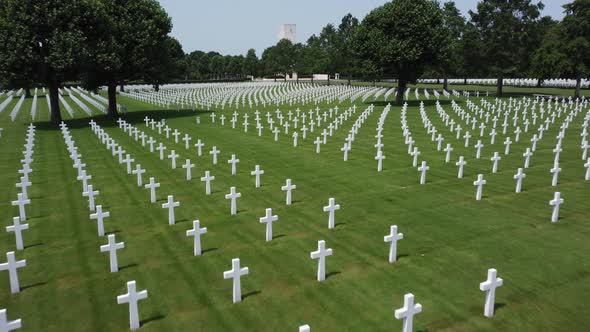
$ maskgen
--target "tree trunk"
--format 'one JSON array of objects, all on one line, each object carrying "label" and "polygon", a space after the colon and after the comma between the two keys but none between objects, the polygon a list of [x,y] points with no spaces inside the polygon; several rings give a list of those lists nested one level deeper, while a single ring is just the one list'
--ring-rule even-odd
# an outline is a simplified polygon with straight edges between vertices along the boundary
[{"label": "tree trunk", "polygon": [[154,88],[155,92],[159,92],[159,87],[160,89],[159,83],[155,83],[154,86]]},{"label": "tree trunk", "polygon": [[467,78],[464,78],[464,85],[467,85]]},{"label": "tree trunk", "polygon": [[29,86],[28,86],[26,87],[25,88],[25,98],[30,98],[31,96],[31,90]]},{"label": "tree trunk", "polygon": [[297,73],[296,82],[298,85],[299,83],[299,77]]},{"label": "tree trunk", "polygon": [[536,87],[539,88],[543,87],[542,86],[543,81],[545,81],[541,78],[539,78],[537,82],[537,83]]},{"label": "tree trunk", "polygon": [[398,80],[398,93],[396,97],[396,104],[399,106],[403,105],[403,96],[405,92],[407,85],[407,81],[405,80],[400,80],[402,79]]},{"label": "tree trunk", "polygon": [[445,76],[443,80],[443,90],[447,91],[448,89],[448,78]]},{"label": "tree trunk", "polygon": [[311,77],[311,83],[313,87],[314,84],[314,78],[313,73]]},{"label": "tree trunk", "polygon": [[500,76],[497,81],[497,89],[496,94],[498,97],[502,97],[503,95],[503,76]]},{"label": "tree trunk", "polygon": [[108,115],[112,117],[117,117],[119,116],[117,108],[116,99],[116,89],[117,85],[116,82],[109,82],[108,85],[108,102],[109,106],[108,111]]},{"label": "tree trunk", "polygon": [[51,108],[51,112],[50,117],[51,123],[55,125],[59,125],[62,121],[59,103],[59,82],[54,77],[49,83],[49,92]]},{"label": "tree trunk", "polygon": [[440,80],[438,77],[437,80],[436,84],[440,84]]},{"label": "tree trunk", "polygon": [[124,85],[124,84],[122,81],[120,84],[120,92],[125,92]]},{"label": "tree trunk", "polygon": [[327,77],[327,84],[329,87],[330,83],[330,74],[328,74]]},{"label": "tree trunk", "polygon": [[377,86],[376,85],[376,79],[373,79],[373,87]]},{"label": "tree trunk", "polygon": [[351,75],[349,72],[348,77],[348,83],[347,83],[349,87],[351,84]]}]

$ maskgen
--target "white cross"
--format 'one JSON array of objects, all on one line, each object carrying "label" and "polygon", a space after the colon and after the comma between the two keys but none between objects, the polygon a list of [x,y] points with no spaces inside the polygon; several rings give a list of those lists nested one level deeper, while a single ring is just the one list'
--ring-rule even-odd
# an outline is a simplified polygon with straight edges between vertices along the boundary
[{"label": "white cross", "polygon": [[13,225],[7,226],[6,229],[7,232],[14,232],[15,234],[16,242],[16,246],[17,250],[22,250],[24,249],[22,236],[22,230],[25,230],[29,228],[29,224],[20,224],[20,217],[13,217]]},{"label": "white cross", "polygon": [[19,208],[19,212],[20,220],[22,221],[26,221],[26,214],[25,205],[31,204],[30,203],[30,199],[25,199],[23,194],[18,192],[17,196],[17,200],[16,201],[12,201],[11,204],[13,206],[18,206]]},{"label": "white cross", "polygon": [[527,175],[523,172],[523,168],[518,168],[517,172],[518,173],[514,175],[514,179],[518,180],[517,181],[516,185],[516,189],[515,191],[516,193],[520,193],[522,188],[522,181],[526,176]]},{"label": "white cross", "polygon": [[534,153],[536,150],[536,145],[539,140],[539,139],[535,133],[531,139],[531,142],[533,142],[531,149]]},{"label": "white cross", "polygon": [[340,209],[340,205],[339,204],[335,204],[335,199],[333,198],[329,198],[329,203],[328,205],[323,207],[323,211],[325,212],[329,212],[328,229],[333,229],[335,225],[334,220],[335,215],[335,211]]},{"label": "white cross", "polygon": [[464,165],[468,164],[466,163],[468,162],[464,161],[464,157],[462,156],[460,156],[459,159],[459,161],[455,163],[459,168],[458,169],[458,177],[459,179],[463,178],[463,173]]},{"label": "white cross", "polygon": [[198,156],[201,156],[202,154],[202,147],[205,145],[200,141],[202,140],[198,139],[196,144],[193,145],[198,148],[197,149]]},{"label": "white cross", "polygon": [[421,153],[418,149],[417,147],[414,147],[412,152],[411,153],[412,158],[413,156],[413,161],[412,163],[413,167],[417,167],[417,164],[418,158]]},{"label": "white cross", "polygon": [[299,332],[310,332],[311,330],[310,331],[310,326],[306,324],[305,325],[299,326]]},{"label": "white cross", "polygon": [[477,148],[476,157],[478,159],[479,159],[481,155],[481,148],[485,146],[481,143],[481,140],[478,140],[476,145],[475,146],[476,150]]},{"label": "white cross", "polygon": [[210,152],[210,153],[213,157],[213,165],[216,165],[217,163],[217,155],[222,151],[218,150],[217,150],[216,146],[213,146],[213,148]]},{"label": "white cross", "polygon": [[274,136],[274,140],[275,142],[278,141],[278,136],[280,131],[276,126],[273,130]]},{"label": "white cross", "polygon": [[167,209],[168,209],[168,215],[169,213],[168,219],[169,225],[171,225],[175,224],[175,219],[174,208],[180,206],[180,202],[174,202],[174,200],[173,195],[168,195],[167,202],[162,204],[162,208]]},{"label": "white cross", "polygon": [[160,187],[160,183],[156,183],[154,177],[150,177],[149,182],[149,184],[147,184],[143,187],[150,190],[150,201],[151,203],[155,203],[156,201],[156,191],[155,189]]},{"label": "white cross", "polygon": [[27,188],[33,184],[28,180],[28,179],[23,176],[21,177],[20,178],[20,182],[16,183],[15,187],[17,188],[21,188],[21,192],[22,192],[25,199],[29,199],[28,198]]},{"label": "white cross", "polygon": [[465,144],[464,147],[468,147],[469,145],[469,140],[471,137],[469,130],[468,132],[467,130],[464,136],[463,136],[465,140]]},{"label": "white cross", "polygon": [[401,319],[403,323],[403,332],[413,332],[413,316],[420,313],[422,310],[422,305],[418,303],[414,305],[414,295],[410,293],[404,295],[404,307],[395,310],[394,315],[397,320]]},{"label": "white cross", "polygon": [[131,167],[131,163],[134,162],[134,159],[131,158],[130,154],[126,154],[125,160],[124,158],[123,161],[125,164],[126,162],[127,174],[131,174],[132,169]]},{"label": "white cross", "polygon": [[339,150],[343,151],[344,155],[343,156],[343,160],[346,161],[348,160],[348,153],[351,149],[348,143],[344,143],[343,147]]},{"label": "white cross", "polygon": [[192,236],[194,239],[194,256],[199,256],[202,254],[201,247],[201,238],[200,240],[201,235],[207,233],[207,229],[206,227],[200,228],[200,221],[198,220],[194,220],[193,223],[193,229],[187,230],[186,232],[186,236]]},{"label": "white cross", "polygon": [[122,304],[129,303],[129,314],[130,330],[137,330],[140,326],[138,308],[138,301],[148,298],[148,294],[147,290],[143,290],[139,292],[136,291],[136,281],[128,281],[127,284],[127,293],[122,295],[117,296],[117,303]]},{"label": "white cross", "polygon": [[178,143],[178,138],[181,133],[176,129],[175,129],[172,135],[175,137],[175,143]]},{"label": "white cross", "polygon": [[584,165],[584,166],[586,169],[585,176],[585,180],[588,181],[590,180],[590,159],[589,157]]},{"label": "white cross", "polygon": [[142,182],[142,174],[147,172],[145,170],[141,168],[141,164],[136,164],[136,169],[132,171],[132,174],[135,174],[137,178],[137,186],[140,187],[143,185]]},{"label": "white cross", "polygon": [[164,160],[164,150],[166,150],[166,147],[162,144],[164,143],[159,143],[159,146],[155,149],[159,151],[160,160]]},{"label": "white cross", "polygon": [[90,219],[96,219],[97,221],[98,236],[104,236],[104,226],[103,224],[104,218],[110,217],[110,213],[108,212],[103,212],[102,209],[102,205],[97,205],[96,208],[96,212],[92,214],[90,214]]},{"label": "white cross", "polygon": [[498,163],[498,161],[502,159],[499,155],[499,153],[495,151],[493,157],[490,158],[491,161],[493,161],[493,166],[492,173],[497,173]]},{"label": "white cross", "polygon": [[12,321],[8,321],[7,317],[7,313],[6,309],[1,309],[0,312],[0,331],[3,332],[7,332],[22,328],[21,327],[21,319],[14,320]]},{"label": "white cross", "polygon": [[397,226],[393,224],[390,228],[390,234],[386,236],[384,236],[384,242],[388,243],[389,242],[390,243],[389,258],[389,263],[393,263],[396,262],[397,258],[397,241],[403,239],[403,233],[398,233],[397,230]]},{"label": "white cross", "polygon": [[232,154],[232,156],[230,160],[228,160],[228,163],[231,164],[231,174],[234,175],[236,174],[236,164],[240,162],[240,160],[238,159],[236,159],[235,154]]},{"label": "white cross", "polygon": [[316,137],[316,140],[314,140],[314,144],[316,145],[316,153],[320,154],[320,147],[322,143],[322,139],[321,141],[320,137]]},{"label": "white cross", "polygon": [[110,262],[110,273],[118,272],[118,264],[117,255],[116,251],[120,249],[124,248],[124,242],[117,243],[115,239],[115,234],[108,234],[108,244],[100,246],[100,252],[109,252]]},{"label": "white cross", "polygon": [[447,144],[446,148],[442,151],[446,152],[445,161],[446,163],[450,162],[451,152],[453,151],[453,147],[452,149],[451,144]]},{"label": "white cross", "polygon": [[20,292],[19,280],[18,278],[17,269],[26,266],[26,260],[22,260],[18,261],[15,260],[15,253],[12,251],[6,253],[7,261],[6,263],[0,263],[0,271],[5,271],[6,269],[9,273],[9,276],[11,292],[13,294]]},{"label": "white cross", "polygon": [[380,149],[379,151],[378,149],[377,154],[374,159],[378,161],[377,170],[379,172],[383,171],[382,170],[382,160],[386,158],[385,157]]},{"label": "white cross", "polygon": [[561,198],[561,196],[560,192],[555,192],[554,195],[554,199],[549,202],[549,205],[554,207],[553,208],[551,222],[555,223],[558,221],[559,217],[559,209],[560,205],[564,203],[564,199]]},{"label": "white cross", "polygon": [[190,146],[189,143],[192,139],[188,134],[185,134],[184,138],[183,139],[184,143],[185,141],[185,149],[188,150]]},{"label": "white cross", "polygon": [[554,163],[556,164],[553,164],[553,168],[549,171],[553,174],[553,177],[551,181],[551,186],[556,187],[557,185],[557,177],[559,176],[559,172],[561,172],[561,168],[560,168],[558,163]]},{"label": "white cross", "polygon": [[81,180],[83,184],[83,191],[87,191],[88,180],[92,179],[92,177],[91,175],[87,175],[85,170],[82,170],[81,172],[82,174],[76,178],[78,179],[76,180]]},{"label": "white cross", "polygon": [[421,165],[422,166],[418,167],[418,171],[421,172],[420,183],[421,185],[425,184],[426,180],[426,173],[429,169],[429,166],[427,166],[426,161],[422,161]]},{"label": "white cross", "polygon": [[530,159],[530,158],[533,154],[530,148],[526,148],[526,150],[524,154],[523,152],[523,157],[525,157],[524,169],[529,167]]},{"label": "white cross", "polygon": [[480,201],[482,197],[483,185],[485,185],[487,181],[483,179],[483,174],[478,174],[478,176],[477,180],[473,182],[473,185],[477,187],[476,196],[476,200]]},{"label": "white cross", "polygon": [[437,151],[440,151],[442,148],[442,142],[444,141],[444,137],[443,139],[442,134],[439,134],[436,140],[437,142]]},{"label": "white cross", "polygon": [[506,139],[504,143],[505,147],[506,145],[505,151],[505,155],[508,155],[510,151],[510,146],[512,143],[511,139],[509,138],[511,137],[506,137]]},{"label": "white cross", "polygon": [[81,194],[85,197],[88,197],[89,205],[89,210],[91,211],[95,211],[95,197],[101,192],[97,191],[94,191],[93,188],[93,184],[92,186],[91,184],[87,186],[87,191],[85,191]]},{"label": "white cross", "polygon": [[255,176],[255,187],[258,188],[260,187],[260,175],[264,174],[264,170],[260,170],[260,166],[258,165],[256,165],[254,171],[251,171],[251,175]]},{"label": "white cross", "polygon": [[327,249],[325,247],[325,241],[321,239],[318,243],[318,247],[317,251],[311,252],[310,257],[313,259],[318,259],[317,280],[320,282],[325,280],[325,257],[331,256],[333,252],[331,248]]},{"label": "white cross", "polygon": [[154,144],[156,141],[151,137],[150,136],[147,142],[148,143],[150,148],[150,152],[153,153],[154,151]]},{"label": "white cross", "polygon": [[492,145],[495,144],[495,138],[497,134],[495,129],[493,128],[490,133],[489,135],[491,136],[491,143]]},{"label": "white cross", "polygon": [[210,176],[210,172],[209,171],[205,171],[205,176],[200,178],[200,179],[202,182],[206,182],[206,195],[210,195],[211,193],[211,189],[210,182],[216,178],[214,176]]},{"label": "white cross", "polygon": [[503,282],[503,278],[497,278],[497,271],[493,267],[488,270],[487,281],[480,283],[480,290],[486,292],[485,301],[484,312],[484,316],[489,317],[494,317],[495,294],[496,288],[502,286]]},{"label": "white cross", "polygon": [[285,186],[282,186],[281,189],[282,191],[286,191],[286,205],[291,205],[292,201],[292,190],[296,189],[296,185],[294,185],[291,183],[291,179],[287,179],[286,182]]},{"label": "white cross", "polygon": [[186,159],[185,163],[186,164],[182,165],[182,168],[186,169],[186,180],[189,181],[193,178],[192,177],[191,169],[195,167],[195,164],[191,164],[191,163],[190,159]]},{"label": "white cross", "polygon": [[240,268],[240,259],[235,257],[232,261],[232,270],[224,271],[223,275],[224,279],[233,279],[233,303],[241,302],[242,298],[241,293],[241,276],[249,274],[249,267]]},{"label": "white cross", "polygon": [[171,152],[168,156],[169,159],[171,159],[171,165],[172,169],[176,169],[176,160],[179,156],[179,155],[175,153],[175,150],[171,150]]},{"label": "white cross", "polygon": [[271,241],[273,237],[272,224],[273,222],[278,221],[278,216],[276,215],[272,215],[272,210],[271,208],[267,208],[265,217],[263,217],[259,219],[260,223],[266,224],[266,240],[267,242]]},{"label": "white cross", "polygon": [[235,187],[231,187],[230,189],[230,193],[225,195],[225,199],[230,199],[231,201],[230,211],[231,215],[233,215],[237,214],[237,208],[236,199],[241,197],[241,193],[237,193]]}]

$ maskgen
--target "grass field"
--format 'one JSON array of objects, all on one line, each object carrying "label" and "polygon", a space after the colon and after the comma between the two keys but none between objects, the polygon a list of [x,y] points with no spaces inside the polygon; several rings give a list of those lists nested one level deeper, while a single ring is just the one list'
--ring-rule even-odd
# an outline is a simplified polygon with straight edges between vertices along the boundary
[{"label": "grass field", "polygon": [[[71,102],[77,116],[73,119],[63,113],[95,188],[101,192],[96,201],[112,214],[105,222],[105,231],[126,244],[118,253],[121,272],[109,273],[109,255],[98,250],[108,239],[98,236],[61,133],[43,122],[49,118],[45,100],[40,98],[30,189],[31,204],[27,208],[29,229],[23,233],[26,249],[15,254],[28,262],[19,272],[22,292],[11,296],[7,272],[0,272],[0,304],[7,309],[9,319],[23,318],[23,331],[128,331],[128,306],[116,304],[116,296],[126,292],[126,282],[135,279],[139,290],[147,289],[150,297],[139,304],[143,331],[294,331],[305,322],[315,331],[399,331],[403,323],[394,319],[393,310],[402,306],[404,293],[412,292],[424,310],[413,323],[417,331],[590,331],[589,194],[579,144],[583,113],[566,129],[558,188],[551,187],[552,152],[559,126],[554,124],[537,147],[520,194],[514,193],[516,169],[523,164],[522,152],[530,145],[531,129],[504,157],[504,136],[499,135],[493,147],[486,136],[481,160],[475,159],[475,150],[454,139],[436,113],[433,100],[425,102],[428,117],[453,145],[452,163],[447,164],[423,127],[412,91],[407,114],[410,130],[430,168],[426,185],[419,185],[419,173],[411,164],[400,126],[400,107],[393,107],[385,121],[383,136],[384,170],[376,172],[374,129],[385,104],[381,99],[360,129],[347,162],[343,162],[340,148],[357,115],[348,119],[317,155],[313,144],[317,131],[294,148],[291,139],[281,135],[278,144],[267,130],[260,138],[254,130],[211,124],[208,111],[166,110],[121,96],[118,101],[130,110],[122,117],[156,139],[180,154],[179,166],[187,157],[196,163],[192,181],[186,181],[184,169],[171,170],[170,161],[163,161],[117,127],[115,120],[96,114],[94,120],[147,170],[144,181],[153,175],[160,184],[157,204],[149,203],[149,191],[140,187],[91,131],[85,114]],[[5,128],[0,139],[0,207],[6,227],[19,212],[9,202],[16,199],[18,176],[31,100],[27,98],[14,124],[8,117],[16,99],[0,115],[0,127]],[[169,126],[204,142],[204,156],[197,158],[195,147],[186,152],[183,141],[177,144],[145,126],[142,120],[146,115],[157,120],[164,118]],[[478,289],[489,267],[495,267],[505,283],[496,293],[496,315],[492,320],[483,316],[484,293]],[[251,272],[242,279],[243,303],[232,304],[232,284],[222,276],[236,256]],[[322,238],[335,254],[327,259],[327,280],[319,284],[315,279],[317,262],[308,256]],[[204,255],[192,257],[192,239],[184,236],[196,218],[209,230],[202,238]],[[394,223],[405,236],[398,244],[398,263],[387,263],[388,245],[382,240]],[[161,204],[170,193],[182,204],[176,211],[177,225],[169,226]],[[275,239],[265,243],[265,226],[258,222],[268,207],[280,218],[273,226]],[[552,225],[549,201],[558,190],[565,200],[558,223]],[[327,228],[328,215],[321,210],[332,196],[340,206],[333,231]],[[229,202],[223,198],[232,185],[241,193],[236,217],[229,214]],[[1,262],[5,261],[4,252],[14,250],[14,233],[0,233]],[[296,186],[293,206],[285,206],[282,186],[289,177]],[[487,180],[482,201],[476,201],[473,180],[482,172]],[[212,196],[205,196],[204,184],[198,180],[208,169],[215,178]],[[457,179],[455,162],[460,154],[466,156],[465,179]],[[261,188],[256,190],[251,172],[258,163],[264,171]],[[496,150],[502,154],[498,174],[492,174],[490,158]],[[240,161],[237,175],[231,176],[229,160],[233,152]],[[221,151],[218,165],[213,165],[208,151],[215,145]],[[445,111],[455,117],[448,100],[442,101]],[[368,106],[357,100],[358,114]],[[258,108],[263,114],[277,107]],[[195,116],[200,114],[202,122],[197,126]],[[295,107],[281,106],[284,112]]]}]

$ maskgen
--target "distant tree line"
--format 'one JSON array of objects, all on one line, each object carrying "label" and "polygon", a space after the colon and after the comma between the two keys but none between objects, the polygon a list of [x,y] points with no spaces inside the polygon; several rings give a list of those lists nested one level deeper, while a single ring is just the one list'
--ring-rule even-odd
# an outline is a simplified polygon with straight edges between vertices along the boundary
[{"label": "distant tree line", "polygon": [[[467,18],[461,15],[454,2],[439,3],[433,0],[393,0],[373,10],[360,21],[350,14],[344,16],[338,25],[328,24],[303,43],[293,43],[284,39],[264,50],[259,58],[253,48],[244,55],[231,56],[213,52],[195,51],[185,54],[180,43],[169,35],[172,25],[169,16],[156,0],[1,0],[0,5],[0,83],[6,87],[23,87],[28,93],[31,86],[41,83],[49,88],[53,123],[61,121],[57,91],[64,82],[76,81],[91,89],[106,85],[109,99],[109,114],[116,117],[116,88],[130,82],[152,83],[157,90],[162,83],[180,81],[241,79],[248,76],[282,78],[288,73],[297,72],[299,77],[311,77],[315,73],[328,74],[328,83],[336,72],[350,84],[352,78],[375,81],[385,78],[395,78],[401,90],[421,77],[441,78],[445,90],[448,78],[498,78],[497,95],[502,95],[504,77],[533,77],[541,80],[561,77],[577,79],[576,97],[580,96],[580,80],[590,75],[590,0],[576,0],[563,6],[565,17],[560,22],[541,14],[544,4],[530,0],[481,0]],[[398,94],[397,104],[402,102],[403,94]]]}]

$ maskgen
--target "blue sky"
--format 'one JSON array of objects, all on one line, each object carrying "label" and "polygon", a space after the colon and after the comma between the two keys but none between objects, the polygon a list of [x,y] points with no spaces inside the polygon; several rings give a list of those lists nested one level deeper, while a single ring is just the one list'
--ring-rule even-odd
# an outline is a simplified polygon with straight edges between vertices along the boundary
[{"label": "blue sky", "polygon": [[[265,48],[276,43],[279,26],[282,24],[293,23],[297,25],[297,41],[304,42],[311,34],[317,33],[328,23],[338,24],[344,15],[351,13],[361,20],[368,12],[388,1],[382,0],[225,0],[159,0],[172,19],[174,25],[172,35],[180,41],[185,52],[197,50],[218,52],[232,55],[245,54],[249,48],[254,48],[259,56]],[[559,19],[563,17],[562,5],[572,0],[544,0],[545,8],[543,14]],[[455,0],[458,7],[466,17],[469,9],[476,9],[477,0]]]}]

